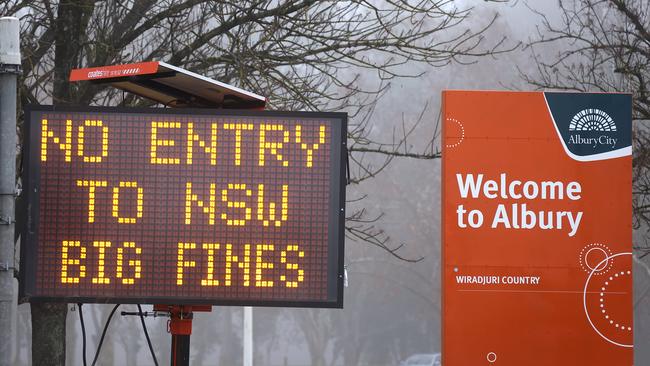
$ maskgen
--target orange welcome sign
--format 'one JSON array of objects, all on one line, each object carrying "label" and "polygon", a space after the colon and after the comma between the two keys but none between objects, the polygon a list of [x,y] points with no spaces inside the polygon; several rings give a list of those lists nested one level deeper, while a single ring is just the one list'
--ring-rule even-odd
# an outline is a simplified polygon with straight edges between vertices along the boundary
[{"label": "orange welcome sign", "polygon": [[447,366],[506,365],[584,365],[631,366],[633,362],[631,171],[631,95],[625,94],[465,91],[443,91],[443,176],[442,180],[443,240],[443,306],[442,310],[443,364]]}]

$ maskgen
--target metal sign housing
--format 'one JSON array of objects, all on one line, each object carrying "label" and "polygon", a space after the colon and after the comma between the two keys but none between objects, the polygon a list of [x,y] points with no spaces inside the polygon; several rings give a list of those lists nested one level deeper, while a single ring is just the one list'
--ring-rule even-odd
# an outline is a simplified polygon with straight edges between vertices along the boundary
[{"label": "metal sign housing", "polygon": [[94,108],[31,106],[25,110],[28,137],[25,151],[27,218],[23,231],[24,244],[21,261],[21,295],[33,301],[202,304],[274,306],[342,307],[345,177],[346,113],[281,112],[224,110]]}]

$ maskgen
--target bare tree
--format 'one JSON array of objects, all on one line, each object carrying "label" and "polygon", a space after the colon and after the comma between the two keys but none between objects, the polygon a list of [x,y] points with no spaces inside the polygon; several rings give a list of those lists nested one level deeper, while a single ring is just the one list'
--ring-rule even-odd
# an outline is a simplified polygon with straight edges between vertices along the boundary
[{"label": "bare tree", "polygon": [[[650,3],[643,0],[574,0],[570,1],[558,1],[562,17],[559,22],[540,13],[542,26],[538,35],[531,45],[537,64],[537,74],[523,76],[529,83],[540,88],[547,88],[573,91],[612,92],[633,92],[633,106],[634,130],[633,145],[634,149],[633,208],[635,228],[646,230],[645,241],[634,243],[637,254],[642,257],[650,253],[650,195],[650,134]],[[550,49],[555,50],[549,58]]]},{"label": "bare tree", "polygon": [[[648,260],[650,252],[650,84],[650,3],[644,0],[574,0],[558,2],[561,17],[559,21],[538,13],[543,22],[536,40],[532,44],[538,67],[536,75],[525,75],[525,80],[538,87],[575,91],[616,92],[631,92],[633,96],[633,170],[632,195],[633,223],[636,233],[634,243],[634,261],[640,273],[648,274]],[[647,311],[647,306],[639,306],[647,295],[647,278],[635,279],[635,316],[637,320],[637,337],[643,337],[644,323],[642,313]],[[648,354],[640,347],[634,356],[637,361],[647,359]],[[547,53],[550,48],[556,52]]]},{"label": "bare tree", "polygon": [[642,127],[637,127],[633,142],[635,151],[633,161],[633,204],[635,215],[635,220],[634,224],[636,228],[640,228],[646,232],[642,239],[642,242],[636,243],[635,248],[639,253],[640,259],[650,254],[650,131],[647,125]]},{"label": "bare tree", "polygon": [[[147,105],[148,102],[133,96],[122,97],[118,92],[93,83],[70,84],[67,80],[71,68],[96,66],[158,59],[254,91],[269,98],[271,109],[346,111],[353,117],[349,136],[353,167],[351,181],[357,183],[373,177],[395,157],[436,158],[440,156],[433,144],[415,152],[406,141],[414,129],[404,126],[392,141],[381,143],[368,138],[373,106],[395,77],[418,77],[406,67],[415,62],[439,67],[453,61],[470,61],[475,57],[505,51],[501,39],[486,45],[482,34],[493,22],[494,18],[484,27],[473,30],[465,25],[472,9],[459,9],[452,0],[413,1],[405,0],[374,1],[256,0],[220,1],[198,0],[142,0],[110,1],[72,0],[62,2],[43,0],[10,0],[0,3],[0,14],[20,16],[23,76],[20,93],[22,103],[72,103],[86,105]],[[40,365],[60,365],[64,364],[65,304],[32,304],[34,346],[33,363]],[[373,226],[373,220],[365,219],[362,209],[350,217],[349,236],[380,246],[396,255],[398,247],[392,247],[384,233]],[[369,88],[361,88],[360,75],[365,69],[375,74]],[[366,154],[384,156],[374,167],[365,158]]]}]

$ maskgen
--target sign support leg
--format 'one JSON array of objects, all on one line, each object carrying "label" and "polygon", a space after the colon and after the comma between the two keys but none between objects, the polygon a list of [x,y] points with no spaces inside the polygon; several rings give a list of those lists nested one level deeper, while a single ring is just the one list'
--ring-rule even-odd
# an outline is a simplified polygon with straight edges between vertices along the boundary
[{"label": "sign support leg", "polygon": [[171,353],[171,360],[170,364],[173,366],[189,366],[190,350],[190,339],[191,335],[180,335],[172,334]]},{"label": "sign support leg", "polygon": [[170,366],[189,366],[190,354],[190,338],[192,331],[193,312],[197,311],[202,312],[210,312],[213,306],[209,305],[172,305],[156,304],[153,311],[168,313],[170,318],[168,322],[168,332],[172,334],[172,339],[170,353]]}]

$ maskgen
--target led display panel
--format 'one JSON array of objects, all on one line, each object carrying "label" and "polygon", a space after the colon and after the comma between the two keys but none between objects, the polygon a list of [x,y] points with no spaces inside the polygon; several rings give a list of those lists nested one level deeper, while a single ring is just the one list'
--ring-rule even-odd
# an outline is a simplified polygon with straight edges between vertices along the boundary
[{"label": "led display panel", "polygon": [[342,307],[345,152],[347,115],[342,113],[103,108],[69,108],[34,105],[25,111],[27,130],[25,193],[28,207],[24,228],[21,270],[21,293],[31,301],[204,304],[324,307]]}]

